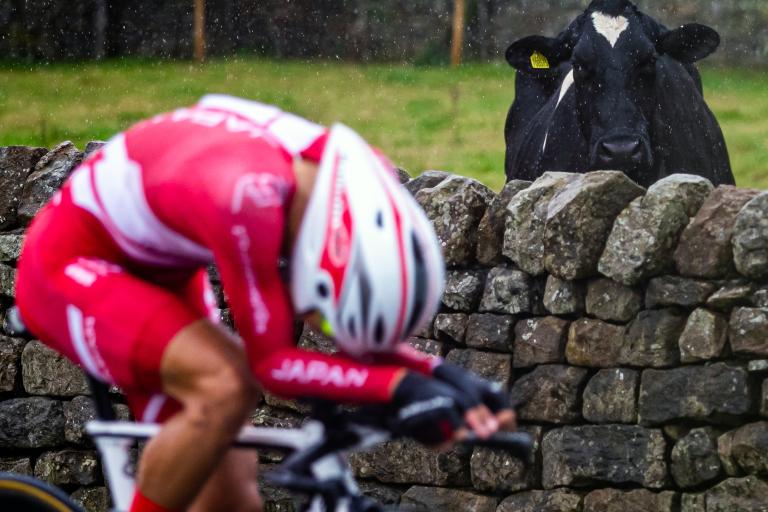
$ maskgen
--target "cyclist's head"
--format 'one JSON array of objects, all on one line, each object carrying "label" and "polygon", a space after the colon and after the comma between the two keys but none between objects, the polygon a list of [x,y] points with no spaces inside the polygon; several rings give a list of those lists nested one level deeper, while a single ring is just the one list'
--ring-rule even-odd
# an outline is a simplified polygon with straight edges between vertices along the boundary
[{"label": "cyclist's head", "polygon": [[444,264],[439,243],[431,223],[415,201],[396,179],[394,167],[376,152],[357,134],[346,126],[336,124],[332,129],[321,161],[319,170],[295,240],[291,262],[291,293],[295,309],[300,314],[318,313],[323,332],[333,338],[344,352],[357,356],[372,352],[385,352],[410,335],[435,313],[444,284]]}]

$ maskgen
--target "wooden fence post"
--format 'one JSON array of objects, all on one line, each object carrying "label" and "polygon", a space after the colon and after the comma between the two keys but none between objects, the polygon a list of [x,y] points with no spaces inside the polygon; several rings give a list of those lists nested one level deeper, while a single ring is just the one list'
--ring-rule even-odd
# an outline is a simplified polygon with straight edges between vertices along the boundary
[{"label": "wooden fence post", "polygon": [[461,62],[463,49],[465,18],[465,0],[454,0],[453,29],[452,33],[451,54],[451,66],[458,66]]},{"label": "wooden fence post", "polygon": [[206,54],[205,41],[205,0],[194,0],[194,20],[193,24],[194,40],[194,58],[196,62],[200,63],[204,62]]}]

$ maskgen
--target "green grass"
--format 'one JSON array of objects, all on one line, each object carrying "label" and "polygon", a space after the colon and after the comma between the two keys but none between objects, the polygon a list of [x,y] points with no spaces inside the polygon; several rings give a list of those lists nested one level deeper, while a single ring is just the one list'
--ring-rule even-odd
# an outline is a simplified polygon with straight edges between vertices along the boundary
[{"label": "green grass", "polygon": [[[16,65],[0,66],[0,145],[20,144],[50,146],[67,138],[82,147],[88,140],[103,139],[141,119],[172,108],[192,103],[205,92],[229,93],[268,102],[326,124],[341,120],[361,132],[368,140],[384,149],[394,161],[414,174],[426,169],[442,169],[476,177],[497,190],[503,183],[503,123],[514,92],[514,73],[505,63],[468,65],[456,70],[439,67],[416,67],[404,65],[358,65],[342,63],[232,59],[212,61],[200,67],[184,62],[127,60],[93,64],[61,64],[28,68]],[[725,132],[738,184],[768,189],[768,76],[765,71],[708,69],[703,72],[707,97]]]}]

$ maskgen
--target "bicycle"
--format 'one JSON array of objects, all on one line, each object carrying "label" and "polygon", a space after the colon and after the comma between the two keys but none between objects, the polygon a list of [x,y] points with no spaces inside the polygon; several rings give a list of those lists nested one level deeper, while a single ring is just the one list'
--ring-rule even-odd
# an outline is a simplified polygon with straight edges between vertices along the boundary
[{"label": "bicycle", "polygon": [[[385,407],[363,407],[351,410],[325,403],[317,403],[312,409],[309,420],[298,429],[244,426],[233,445],[242,448],[279,450],[285,453],[285,458],[275,471],[265,474],[268,482],[307,498],[300,508],[303,512],[382,512],[386,508],[361,493],[345,455],[351,452],[365,450],[400,436],[397,422]],[[131,449],[137,441],[147,441],[159,431],[161,425],[118,421],[110,399],[108,385],[88,375],[96,411],[96,419],[86,423],[86,431],[94,440],[102,462],[113,505],[112,512],[124,512],[129,509],[135,487]],[[35,478],[0,472],[0,510],[38,512],[83,512],[82,508],[59,489]],[[502,432],[484,441],[470,434],[462,443],[471,445],[505,449],[524,462],[528,462],[533,445],[531,435],[519,432]],[[5,332],[17,336],[25,332],[17,310],[13,307],[6,316],[3,327]]]}]

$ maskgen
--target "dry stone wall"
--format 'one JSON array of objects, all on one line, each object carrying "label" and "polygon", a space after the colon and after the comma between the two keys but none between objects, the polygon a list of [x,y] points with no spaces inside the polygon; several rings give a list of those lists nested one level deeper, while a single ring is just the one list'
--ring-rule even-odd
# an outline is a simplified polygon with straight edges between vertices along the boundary
[{"label": "dry stone wall", "polygon": [[[441,239],[449,269],[440,313],[410,343],[507,386],[520,403],[520,427],[536,438],[536,452],[527,466],[503,451],[481,448],[436,453],[403,439],[351,457],[364,491],[386,503],[401,503],[415,510],[489,512],[607,512],[633,510],[648,512],[765,512],[768,501],[768,192],[724,186],[716,188],[700,177],[672,175],[645,190],[618,172],[602,171],[581,175],[551,172],[532,183],[513,180],[497,194],[473,179],[431,170],[413,179],[401,172],[402,181],[430,216]],[[108,499],[96,454],[81,428],[94,411],[81,371],[39,342],[0,337],[0,469],[35,475],[66,488],[90,510],[106,511]],[[5,308],[12,302],[15,268],[25,225],[78,162],[100,144],[92,142],[83,153],[68,142],[53,149],[0,147],[0,304]],[[307,411],[305,405],[268,395],[252,416],[253,424],[286,427],[299,425]],[[265,486],[267,511],[296,510],[286,492]],[[307,329],[299,338],[300,346],[329,353],[333,343]],[[280,462],[280,454],[265,452],[260,455],[265,471]]]}]

